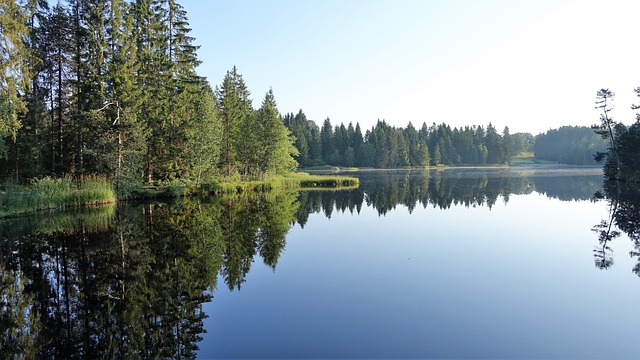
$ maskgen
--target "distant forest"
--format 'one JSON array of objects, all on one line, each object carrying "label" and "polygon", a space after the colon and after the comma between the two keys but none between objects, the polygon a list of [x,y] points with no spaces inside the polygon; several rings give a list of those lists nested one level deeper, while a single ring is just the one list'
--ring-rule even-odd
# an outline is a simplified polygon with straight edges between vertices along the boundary
[{"label": "distant forest", "polygon": [[424,122],[418,130],[411,122],[404,128],[391,126],[385,120],[379,120],[375,126],[363,132],[359,123],[333,126],[328,118],[324,120],[321,128],[313,121],[308,120],[301,109],[296,115],[290,113],[283,116],[285,125],[290,129],[295,138],[295,144],[299,154],[295,157],[301,167],[310,167],[327,164],[336,166],[389,168],[404,167],[418,167],[444,165],[488,165],[509,164],[512,157],[533,152],[536,159],[576,165],[595,165],[594,155],[599,151],[606,151],[606,142],[592,128],[565,126],[534,136],[529,133],[517,133],[511,134],[506,126],[500,134],[490,122],[487,126],[467,126],[453,129],[446,124],[428,126]]},{"label": "distant forest", "polygon": [[233,67],[216,87],[195,72],[200,62],[184,8],[176,0],[68,0],[52,4],[44,0],[0,0],[0,179],[23,183],[35,178],[97,174],[111,179],[120,192],[146,183],[176,181],[200,184],[225,178],[248,180],[289,172],[299,167],[326,165],[388,168],[446,165],[508,164],[514,155],[534,151],[536,158],[575,164],[590,164],[594,153],[605,146],[591,129],[565,127],[536,136],[526,133],[511,134],[508,127],[498,131],[493,125],[452,128],[447,124],[395,127],[381,119],[371,129],[362,129],[359,124],[333,125],[327,117],[320,126],[306,118],[304,112],[280,114],[273,91],[267,91],[258,109],[252,106],[251,94],[237,68]]},{"label": "distant forest", "polygon": [[589,164],[595,164],[594,155],[607,150],[607,142],[590,127],[580,127],[564,126],[557,129],[550,130],[543,134],[537,135],[533,149],[536,158],[542,160],[547,160],[560,163],[584,165]]}]

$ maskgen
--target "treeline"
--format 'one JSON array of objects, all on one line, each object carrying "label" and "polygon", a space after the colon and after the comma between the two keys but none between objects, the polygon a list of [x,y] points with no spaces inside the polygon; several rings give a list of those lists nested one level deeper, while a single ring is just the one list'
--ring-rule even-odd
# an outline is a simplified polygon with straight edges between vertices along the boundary
[{"label": "treeline", "polygon": [[557,129],[553,129],[549,130],[545,133],[536,136],[534,148],[534,154],[537,159],[550,161],[567,164],[584,165],[596,164],[594,157],[595,153],[605,151],[606,147],[606,143],[591,127],[569,126],[564,126]]},{"label": "treeline", "polygon": [[485,127],[479,126],[452,128],[445,124],[427,126],[424,122],[419,130],[410,123],[405,128],[392,126],[380,119],[375,126],[363,133],[359,123],[333,126],[328,118],[324,120],[321,128],[313,121],[307,119],[304,113],[301,109],[297,114],[289,113],[283,117],[286,126],[290,129],[296,140],[296,146],[299,152],[296,159],[302,167],[325,165],[386,168],[407,167],[420,167],[440,165],[460,165],[507,164],[512,156],[530,150],[533,143],[533,135],[526,133],[510,134],[507,126],[501,134],[490,124]]},{"label": "treeline", "polygon": [[0,176],[22,182],[28,179],[46,176],[100,174],[112,179],[120,190],[136,186],[144,182],[180,180],[200,183],[220,176],[258,178],[270,173],[287,171],[295,167],[293,141],[280,118],[273,93],[269,90],[258,110],[253,109],[249,90],[235,67],[227,73],[221,85],[213,89],[196,71],[199,61],[185,10],[176,0],[68,0],[51,5],[45,0],[0,1],[0,42],[2,49],[0,69]]}]

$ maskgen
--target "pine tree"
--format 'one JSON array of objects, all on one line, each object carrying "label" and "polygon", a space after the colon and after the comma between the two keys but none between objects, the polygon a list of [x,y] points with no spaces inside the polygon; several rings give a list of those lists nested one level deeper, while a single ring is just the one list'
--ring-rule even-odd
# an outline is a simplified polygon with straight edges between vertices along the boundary
[{"label": "pine tree", "polygon": [[151,181],[158,177],[167,178],[165,165],[168,158],[163,152],[166,147],[164,132],[164,126],[169,118],[167,107],[171,100],[167,91],[168,75],[169,71],[167,31],[164,21],[166,15],[166,11],[159,0],[136,0],[133,9],[134,16],[133,29],[136,42],[136,69],[135,84],[141,91],[140,101],[144,104],[139,111],[138,118],[142,119],[148,131],[148,137],[145,154],[145,173],[146,181]]},{"label": "pine tree", "polygon": [[295,147],[299,150],[299,155],[294,159],[302,166],[309,166],[311,162],[309,152],[310,149],[308,140],[311,136],[310,131],[306,117],[301,109],[298,114],[294,115],[293,113],[285,114],[283,121],[285,125],[296,139]]},{"label": "pine tree", "polygon": [[512,142],[512,138],[509,132],[509,130],[508,126],[505,126],[502,137],[502,146],[501,144],[502,152],[502,156],[501,163],[505,164],[509,164],[512,155],[511,152],[512,146],[513,148]]},{"label": "pine tree", "polygon": [[270,172],[282,174],[294,170],[297,164],[293,157],[299,154],[295,146],[295,140],[291,135],[290,131],[284,126],[284,123],[278,113],[275,98],[272,90],[270,89],[265,96],[261,107],[258,111],[257,117],[258,121],[258,139],[257,164],[258,172],[263,178]]},{"label": "pine tree", "polygon": [[29,59],[31,55],[28,47],[24,40],[29,34],[27,23],[29,16],[27,9],[18,4],[15,0],[1,0],[0,5],[0,143],[6,135],[11,135],[15,141],[17,130],[22,126],[17,116],[26,111],[26,102],[19,94],[28,89],[30,76]]},{"label": "pine tree", "polygon": [[322,158],[325,162],[328,162],[330,157],[333,153],[335,149],[334,137],[333,133],[333,129],[329,118],[326,118],[323,123],[320,133],[321,140]]},{"label": "pine tree", "polygon": [[165,0],[166,17],[164,21],[167,33],[166,37],[168,41],[167,52],[168,70],[167,79],[165,85],[169,100],[167,109],[168,123],[164,125],[166,141],[166,154],[168,161],[167,165],[173,173],[172,177],[180,177],[188,169],[190,160],[183,156],[188,153],[185,148],[187,140],[185,130],[191,125],[188,123],[195,120],[191,105],[195,102],[199,102],[199,94],[203,87],[207,87],[205,79],[197,75],[196,67],[201,63],[196,54],[199,47],[193,44],[194,39],[190,34],[190,30],[186,12],[183,7],[174,0]]},{"label": "pine tree", "polygon": [[[42,73],[45,69],[43,40],[44,34],[42,23],[46,22],[48,7],[47,1],[42,0],[30,0],[24,3],[24,8],[29,17],[27,18],[28,34],[23,40],[31,56],[27,57],[30,78],[28,80],[30,85],[21,94],[20,99],[24,101],[27,111],[17,115],[21,126],[16,135],[14,141],[10,141],[6,147],[7,154],[5,158],[0,157],[0,174],[7,176],[12,175],[17,183],[27,178],[36,177],[43,172],[43,162],[44,152],[41,145],[47,140],[46,107],[46,87],[42,80]],[[3,155],[2,137],[0,134],[0,155]],[[0,114],[0,119],[4,117]]]},{"label": "pine tree", "polygon": [[48,105],[50,114],[49,135],[49,146],[51,157],[50,162],[45,160],[51,173],[56,174],[64,173],[70,167],[67,155],[67,128],[71,126],[71,97],[70,84],[73,73],[72,62],[72,37],[71,20],[69,12],[58,3],[52,10],[43,25],[44,36],[43,40],[45,68],[43,74],[48,96]]},{"label": "pine tree", "polygon": [[142,92],[136,84],[136,75],[138,68],[136,40],[134,24],[134,6],[121,0],[111,0],[110,8],[111,12],[108,26],[107,39],[109,50],[107,74],[105,93],[107,103],[104,110],[108,122],[109,128],[105,142],[109,143],[112,150],[108,157],[109,173],[113,175],[118,190],[122,193],[126,193],[141,183],[142,179],[140,175],[143,170],[145,154],[147,150],[147,140],[148,134],[146,126],[138,117],[142,104],[141,100]]},{"label": "pine tree", "polygon": [[188,141],[186,146],[187,156],[191,163],[190,170],[192,180],[198,185],[211,180],[217,175],[217,167],[219,160],[220,151],[221,129],[219,116],[219,111],[217,108],[215,96],[211,90],[203,89],[194,104],[196,117],[189,123],[187,134]]},{"label": "pine tree", "polygon": [[232,70],[227,72],[222,84],[216,91],[221,117],[222,132],[220,160],[220,167],[224,176],[231,176],[237,173],[238,167],[237,158],[238,149],[244,146],[242,139],[239,135],[238,129],[243,120],[252,113],[251,102],[249,97],[250,93],[236,67],[234,66]]},{"label": "pine tree", "polygon": [[484,144],[488,152],[487,157],[487,163],[492,164],[505,164],[505,156],[504,152],[505,148],[503,145],[503,140],[502,138],[493,125],[491,123],[487,126]]},{"label": "pine tree", "polygon": [[609,114],[612,109],[611,102],[612,104],[615,94],[608,89],[600,89],[597,93],[596,109],[601,109],[602,113],[600,116],[600,124],[594,127],[596,134],[600,135],[603,139],[608,141],[609,145],[606,152],[598,152],[594,157],[597,162],[605,161],[604,166],[604,174],[609,178],[617,178],[621,166],[618,154],[618,146],[614,132],[617,125],[618,124]]}]

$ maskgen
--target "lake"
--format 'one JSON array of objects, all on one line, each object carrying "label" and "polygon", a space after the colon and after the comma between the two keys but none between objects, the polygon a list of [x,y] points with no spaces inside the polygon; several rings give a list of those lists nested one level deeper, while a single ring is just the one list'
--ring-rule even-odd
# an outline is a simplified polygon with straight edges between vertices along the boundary
[{"label": "lake", "polygon": [[2,357],[47,358],[597,358],[635,358],[640,314],[635,308],[640,297],[640,198],[636,189],[616,190],[603,183],[600,168],[449,169],[442,171],[363,171],[348,174],[361,178],[358,190],[277,192],[146,203],[134,203],[0,221],[0,248]]}]

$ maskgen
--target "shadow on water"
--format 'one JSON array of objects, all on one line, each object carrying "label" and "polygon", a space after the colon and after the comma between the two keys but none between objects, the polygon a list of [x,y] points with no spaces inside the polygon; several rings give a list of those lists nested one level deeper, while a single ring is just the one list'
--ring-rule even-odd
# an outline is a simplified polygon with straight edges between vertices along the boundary
[{"label": "shadow on water", "polygon": [[[274,270],[286,246],[286,235],[295,223],[304,227],[311,213],[322,213],[329,218],[334,211],[360,212],[363,206],[373,207],[381,216],[401,205],[412,211],[417,206],[445,209],[455,206],[492,206],[500,200],[507,204],[510,195],[537,192],[563,200],[589,200],[600,185],[600,178],[592,176],[510,176],[489,173],[404,171],[362,174],[360,189],[345,191],[275,192],[200,199],[185,199],[170,203],[133,204],[19,218],[0,221],[0,358],[195,358],[204,328],[202,304],[212,300],[219,281],[232,291],[241,289],[256,258]],[[624,231],[632,231],[637,244],[638,225],[631,226],[637,202],[632,207],[620,203],[614,211],[617,226]]]}]

